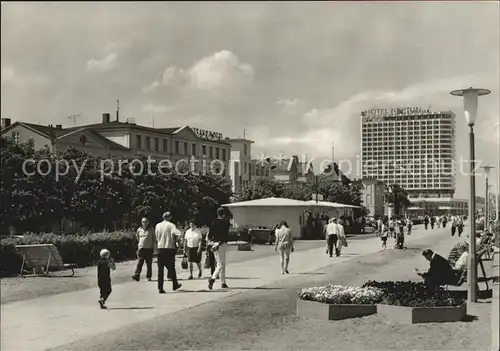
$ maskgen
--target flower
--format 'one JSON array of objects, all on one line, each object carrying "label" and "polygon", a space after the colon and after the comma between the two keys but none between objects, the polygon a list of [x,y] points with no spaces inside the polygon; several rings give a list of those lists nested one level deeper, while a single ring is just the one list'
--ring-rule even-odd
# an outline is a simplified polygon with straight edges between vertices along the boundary
[{"label": "flower", "polygon": [[302,289],[299,294],[300,299],[326,303],[329,304],[375,304],[381,301],[383,294],[383,290],[377,288],[369,287],[363,288],[355,286],[328,285],[321,287],[313,287]]}]

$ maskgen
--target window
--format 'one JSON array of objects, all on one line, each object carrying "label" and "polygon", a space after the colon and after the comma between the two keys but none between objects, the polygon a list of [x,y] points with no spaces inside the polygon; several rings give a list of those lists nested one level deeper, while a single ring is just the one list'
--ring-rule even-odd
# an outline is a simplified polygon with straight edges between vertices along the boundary
[{"label": "window", "polygon": [[155,151],[159,152],[160,151],[160,147],[159,140],[158,138],[155,138]]},{"label": "window", "polygon": [[175,141],[175,153],[178,154],[180,153],[179,146],[179,141]]},{"label": "window", "polygon": [[217,146],[216,151],[216,159],[219,159],[220,155],[219,153],[219,149]]},{"label": "window", "polygon": [[213,158],[213,148],[211,145],[209,148],[209,158]]},{"label": "window", "polygon": [[207,149],[206,151],[206,145],[202,145],[202,155],[204,156],[208,155],[206,153]]},{"label": "window", "polygon": [[15,143],[19,143],[20,141],[20,133],[18,132],[12,132],[12,138]]},{"label": "window", "polygon": [[151,142],[150,137],[146,137],[146,142],[145,140],[146,145],[145,145],[147,150],[150,150],[151,148],[151,144],[150,146]]},{"label": "window", "polygon": [[223,149],[222,152],[222,161],[226,161],[226,149]]},{"label": "window", "polygon": [[188,155],[188,143],[186,142],[184,142],[184,155]]},{"label": "window", "polygon": [[192,154],[193,156],[197,156],[197,149],[196,145],[197,146],[196,144],[192,144]]},{"label": "window", "polygon": [[136,144],[137,148],[140,148],[138,149],[142,148],[142,136],[138,135],[136,137]]},{"label": "window", "polygon": [[244,155],[246,156],[248,152],[248,148],[247,144],[244,144]]},{"label": "window", "polygon": [[166,152],[168,151],[168,140],[164,139],[163,142],[163,151]]}]

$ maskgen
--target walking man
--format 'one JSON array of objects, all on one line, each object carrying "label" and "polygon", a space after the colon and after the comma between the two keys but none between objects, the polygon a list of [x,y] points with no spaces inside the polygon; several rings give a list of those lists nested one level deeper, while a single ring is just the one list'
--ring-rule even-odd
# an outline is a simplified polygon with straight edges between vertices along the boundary
[{"label": "walking man", "polygon": [[216,268],[208,282],[208,287],[211,291],[217,276],[220,276],[221,286],[224,289],[228,288],[226,281],[226,274],[225,270],[226,266],[226,259],[227,245],[229,234],[230,224],[229,220],[225,216],[225,209],[221,207],[217,211],[217,218],[210,224],[210,236],[213,244],[211,249],[214,253],[216,264]]},{"label": "walking man", "polygon": [[151,282],[152,274],[152,268],[153,254],[155,242],[155,234],[153,228],[150,227],[149,222],[147,218],[142,218],[141,223],[141,227],[138,228],[136,235],[138,242],[138,248],[137,252],[138,260],[135,271],[134,275],[131,277],[138,282],[140,279],[140,275],[144,262],[146,262],[147,271],[146,276],[147,280]]},{"label": "walking man", "polygon": [[[333,257],[333,251],[335,247],[335,252],[337,253],[336,246],[337,246],[338,234],[338,226],[336,218],[331,218],[326,228],[327,251],[330,257]],[[337,254],[335,255],[338,256]]]},{"label": "walking man", "polygon": [[460,237],[463,232],[464,225],[462,216],[457,216],[457,220],[458,236]]},{"label": "walking man", "polygon": [[454,214],[451,218],[451,236],[454,236],[456,232],[457,226],[457,218]]},{"label": "walking man", "polygon": [[158,253],[158,288],[160,295],[165,293],[163,286],[164,284],[164,269],[167,268],[169,278],[172,280],[173,288],[174,291],[178,290],[182,285],[178,283],[175,268],[176,243],[179,238],[179,231],[177,231],[176,227],[171,221],[172,217],[170,212],[166,212],[162,215],[164,220],[156,225],[155,231],[155,235],[157,243]]}]

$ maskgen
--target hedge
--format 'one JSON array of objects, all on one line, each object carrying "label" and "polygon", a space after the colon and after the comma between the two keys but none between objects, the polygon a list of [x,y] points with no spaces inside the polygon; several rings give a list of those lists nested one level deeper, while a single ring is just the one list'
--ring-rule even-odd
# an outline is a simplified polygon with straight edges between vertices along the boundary
[{"label": "hedge", "polygon": [[1,276],[6,276],[18,274],[20,270],[22,262],[22,258],[15,249],[15,245],[50,244],[54,244],[58,249],[64,262],[67,263],[73,263],[80,267],[84,267],[92,265],[99,259],[99,253],[101,249],[105,248],[109,250],[116,261],[122,261],[136,259],[137,241],[133,232],[105,232],[82,235],[72,234],[68,235],[48,233],[40,234],[29,234],[18,237],[8,238],[0,240],[0,272]]}]

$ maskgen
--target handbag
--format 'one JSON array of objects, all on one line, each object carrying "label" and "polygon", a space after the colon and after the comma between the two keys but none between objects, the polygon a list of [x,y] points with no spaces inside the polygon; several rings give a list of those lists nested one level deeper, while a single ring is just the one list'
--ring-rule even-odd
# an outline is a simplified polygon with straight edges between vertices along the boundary
[{"label": "handbag", "polygon": [[204,267],[205,269],[209,269],[211,267],[211,263],[210,256],[209,252],[207,250],[206,256],[205,254]]},{"label": "handbag", "polygon": [[188,269],[188,261],[186,256],[185,255],[182,259],[181,264],[181,268],[184,269]]},{"label": "handbag", "polygon": [[348,244],[346,239],[343,235],[341,238],[342,245],[346,247],[348,247]]}]

